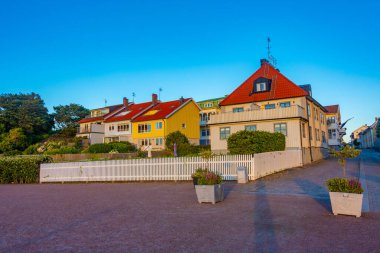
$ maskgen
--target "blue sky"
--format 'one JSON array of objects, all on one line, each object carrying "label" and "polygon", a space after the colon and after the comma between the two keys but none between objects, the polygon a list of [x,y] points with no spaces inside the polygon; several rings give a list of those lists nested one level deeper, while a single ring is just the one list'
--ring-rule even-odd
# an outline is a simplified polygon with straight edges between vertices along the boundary
[{"label": "blue sky", "polygon": [[371,124],[376,116],[380,116],[378,109],[380,89],[380,21],[378,17],[380,3],[376,1],[313,1],[97,1],[58,1],[36,1],[0,0],[0,93],[36,92],[40,94],[51,111],[54,105],[78,103],[90,108],[103,106],[105,97],[109,104],[121,103],[124,96],[132,99],[132,92],[136,93],[136,102],[148,101],[152,93],[162,87],[161,100],[170,100],[185,96],[200,100],[222,96],[231,92],[259,67],[259,60],[266,56],[266,38],[270,35],[273,55],[277,58],[277,67],[289,78],[297,84],[311,83],[314,97],[323,105],[340,104],[343,118],[355,117],[348,125],[348,133],[363,124]]}]

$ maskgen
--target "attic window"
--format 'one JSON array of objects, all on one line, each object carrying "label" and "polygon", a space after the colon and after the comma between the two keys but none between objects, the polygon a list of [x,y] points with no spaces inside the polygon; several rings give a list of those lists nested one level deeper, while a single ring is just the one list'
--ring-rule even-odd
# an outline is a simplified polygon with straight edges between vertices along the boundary
[{"label": "attic window", "polygon": [[253,93],[266,92],[271,90],[271,79],[268,79],[263,77],[259,77],[254,81],[253,86],[252,92],[249,94],[252,95]]}]

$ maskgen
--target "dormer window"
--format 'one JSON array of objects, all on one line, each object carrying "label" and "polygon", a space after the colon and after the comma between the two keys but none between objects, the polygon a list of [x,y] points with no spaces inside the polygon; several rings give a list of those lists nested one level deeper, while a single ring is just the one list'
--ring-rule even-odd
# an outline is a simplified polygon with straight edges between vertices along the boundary
[{"label": "dormer window", "polygon": [[256,79],[253,84],[253,90],[250,95],[254,94],[252,93],[266,92],[271,90],[271,79],[269,79],[262,77],[260,77]]}]

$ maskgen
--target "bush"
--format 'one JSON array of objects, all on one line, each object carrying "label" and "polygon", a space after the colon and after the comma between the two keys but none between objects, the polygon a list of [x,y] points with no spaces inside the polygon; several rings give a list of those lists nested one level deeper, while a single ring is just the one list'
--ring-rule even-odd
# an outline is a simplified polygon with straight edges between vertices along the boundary
[{"label": "bush", "polygon": [[63,154],[75,154],[80,153],[80,150],[74,147],[64,146],[61,147],[57,149],[51,149],[44,152],[44,154],[48,155]]},{"label": "bush", "polygon": [[336,192],[355,193],[359,194],[363,193],[363,189],[359,181],[355,179],[347,180],[349,179],[343,178],[332,178],[328,180],[327,180],[326,184],[330,192]]},{"label": "bush", "polygon": [[31,145],[23,151],[23,154],[26,155],[31,155],[40,153],[38,151],[39,144],[33,144],[35,145]]},{"label": "bush", "polygon": [[177,149],[177,155],[181,151],[179,150],[188,148],[189,142],[188,138],[182,133],[180,131],[176,131],[169,134],[168,135],[166,138],[165,143],[166,149],[172,152],[173,152],[174,148],[174,143],[176,143]]},{"label": "bush", "polygon": [[108,143],[94,144],[89,146],[88,151],[90,153],[108,153],[112,151],[116,151],[120,153],[122,153],[135,152],[136,150],[135,146],[132,144],[128,142],[111,142],[113,143]]},{"label": "bush", "polygon": [[229,137],[227,142],[228,146],[228,151],[232,154],[251,154],[267,152],[276,151],[281,151],[285,150],[285,136],[281,133],[277,132],[273,133],[262,131],[248,131],[244,130],[233,134]]},{"label": "bush", "polygon": [[51,162],[53,160],[47,156],[32,156],[30,157],[6,157],[0,158],[0,183],[38,183],[39,179],[39,171],[41,163]]},{"label": "bush", "polygon": [[198,185],[212,185],[219,184],[222,182],[222,178],[221,175],[215,173],[210,171],[206,171],[206,172],[200,174],[200,177],[198,177]]}]

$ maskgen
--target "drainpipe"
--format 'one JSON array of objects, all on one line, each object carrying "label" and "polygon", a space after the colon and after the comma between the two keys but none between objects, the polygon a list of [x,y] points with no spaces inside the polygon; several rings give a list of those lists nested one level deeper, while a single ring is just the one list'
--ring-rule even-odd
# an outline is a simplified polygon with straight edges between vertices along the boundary
[{"label": "drainpipe", "polygon": [[302,138],[303,140],[302,131],[302,121],[300,118],[300,125],[299,123],[300,128],[300,132],[299,130],[300,136],[301,148],[302,156],[301,154],[302,160],[301,162],[303,167],[304,164],[303,161],[304,154],[303,156],[303,143]]}]

